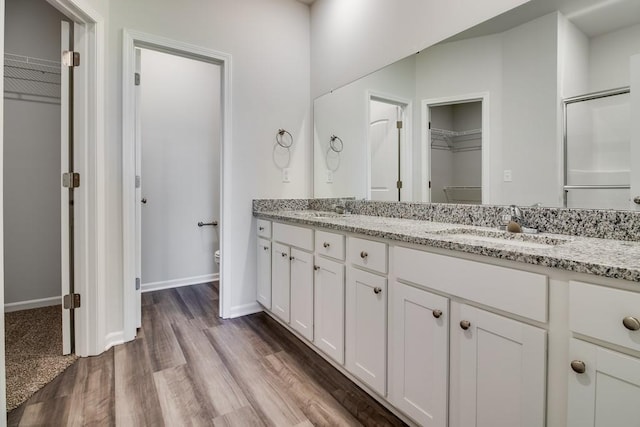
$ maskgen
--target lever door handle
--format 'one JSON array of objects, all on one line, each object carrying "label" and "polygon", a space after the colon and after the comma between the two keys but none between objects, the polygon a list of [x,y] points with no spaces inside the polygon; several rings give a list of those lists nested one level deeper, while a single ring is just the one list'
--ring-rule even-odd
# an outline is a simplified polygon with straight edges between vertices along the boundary
[{"label": "lever door handle", "polygon": [[201,221],[197,223],[198,227],[209,226],[214,226],[214,227],[218,225],[218,222],[214,220],[215,221],[210,222],[206,222],[206,223]]}]

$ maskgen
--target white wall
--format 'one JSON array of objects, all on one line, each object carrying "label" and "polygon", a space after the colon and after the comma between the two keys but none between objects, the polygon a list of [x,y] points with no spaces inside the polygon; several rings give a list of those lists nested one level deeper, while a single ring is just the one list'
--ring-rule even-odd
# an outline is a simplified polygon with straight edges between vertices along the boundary
[{"label": "white wall", "polygon": [[599,36],[594,37],[590,39],[590,57],[589,55],[590,67],[589,92],[611,89],[630,85],[630,58],[635,54],[640,53],[640,24],[638,24]]},{"label": "white wall", "polygon": [[142,141],[142,195],[148,202],[142,205],[142,288],[166,286],[176,283],[200,283],[212,279],[218,268],[214,261],[214,253],[219,247],[219,231],[217,227],[197,227],[198,221],[208,222],[220,218],[219,190],[220,186],[220,66],[150,50],[141,49],[141,79],[140,114]]},{"label": "white wall", "polygon": [[499,14],[527,2],[527,0],[451,0],[447,1],[431,0],[349,0],[316,0],[311,7],[311,93],[314,98],[436,43]]},{"label": "white wall", "polygon": [[[40,102],[11,99],[4,99],[4,191],[5,303],[14,303],[59,296],[61,292],[60,179],[60,109],[59,100],[40,98]],[[5,52],[55,61],[60,61],[60,24],[64,17],[43,0],[7,0],[6,5]]]},{"label": "white wall", "polygon": [[[307,197],[310,193],[310,128],[309,7],[293,0],[247,0],[240,2],[216,0],[205,3],[193,0],[176,2],[114,0],[109,2],[107,109],[107,185],[108,255],[107,262],[108,304],[107,333],[122,331],[122,239],[121,168],[122,158],[121,135],[121,110],[122,28],[128,28],[232,54],[232,162],[226,166],[231,173],[231,193],[226,195],[234,216],[220,226],[230,228],[233,238],[230,252],[222,255],[231,259],[233,283],[229,283],[233,306],[240,307],[255,303],[255,238],[252,225],[251,199],[268,197]],[[280,127],[289,130],[294,136],[290,167],[291,184],[282,184],[280,169],[271,161],[276,132]]]}]

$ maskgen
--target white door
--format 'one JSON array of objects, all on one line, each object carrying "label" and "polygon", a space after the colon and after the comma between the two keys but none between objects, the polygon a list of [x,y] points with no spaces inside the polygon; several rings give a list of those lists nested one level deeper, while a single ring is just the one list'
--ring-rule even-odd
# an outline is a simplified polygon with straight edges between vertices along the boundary
[{"label": "white door", "polygon": [[290,316],[290,267],[291,263],[290,258],[290,247],[274,242],[272,246],[272,265],[271,269],[272,275],[272,312],[289,324]]},{"label": "white door", "polygon": [[[62,20],[61,25],[61,55],[62,61],[61,72],[61,174],[73,171],[73,130],[70,126],[69,116],[73,116],[73,93],[71,89],[71,81],[70,77],[73,70],[64,63],[65,52],[73,49],[73,41],[71,37],[71,23]],[[73,189],[61,186],[61,296],[70,295],[73,291],[73,270],[74,264],[72,243],[74,239],[72,224],[73,218]],[[62,308],[62,326],[63,354],[71,354],[74,350],[73,310]]]},{"label": "white door", "polygon": [[141,277],[143,289],[154,289],[210,282],[217,278],[217,266],[214,261],[214,255],[219,246],[219,231],[214,222],[219,219],[220,185],[219,145],[221,132],[220,119],[220,66],[153,50],[141,49],[140,104],[141,151],[142,191],[139,200],[146,200],[141,209]]},{"label": "white door", "polygon": [[136,274],[135,289],[135,320],[137,328],[141,327],[141,288],[142,266],[142,215],[141,204],[146,202],[142,197],[142,148],[141,103],[141,93],[139,77],[141,72],[141,49],[135,49],[135,64],[136,74],[135,99],[135,159],[136,181],[135,198],[136,202],[135,209],[135,226],[136,230],[135,237],[135,256],[136,260],[135,265]]},{"label": "white door", "polygon": [[261,238],[257,238],[257,301],[267,309],[271,309],[271,241]]},{"label": "white door", "polygon": [[[640,121],[636,119],[632,119],[631,124],[631,142],[630,152],[631,176],[630,209],[640,211],[640,167],[637,165],[640,165]],[[630,64],[631,70],[630,81],[631,93],[630,91],[631,101],[631,117],[636,118],[640,116],[640,53],[631,57]]]},{"label": "white door", "polygon": [[344,364],[344,293],[345,279],[344,264],[322,258],[316,256],[315,282],[314,297],[314,323],[315,329],[314,342],[317,347],[340,364]]},{"label": "white door", "polygon": [[314,292],[313,273],[314,269],[313,258],[313,254],[293,248],[291,250],[291,283],[290,287],[291,295],[291,326],[309,340],[313,341],[313,315],[314,309],[313,305]]},{"label": "white door", "polygon": [[451,372],[450,423],[452,427],[539,427],[545,424],[546,334],[544,330],[463,304],[452,303],[451,318]]},{"label": "white door", "polygon": [[348,370],[368,385],[381,396],[385,396],[386,390],[386,364],[387,308],[387,278],[350,267],[346,285],[346,366]]},{"label": "white door", "polygon": [[[569,383],[569,402],[568,425],[572,427],[640,427],[640,359],[609,350],[589,343],[572,338],[570,342]],[[571,363],[583,362],[584,372],[580,373],[580,365],[576,366],[577,372],[572,369]]]},{"label": "white door", "polygon": [[399,149],[397,121],[401,120],[401,110],[399,106],[379,101],[370,100],[370,121],[369,132],[370,148],[371,182],[370,186],[371,200],[388,201],[400,201],[397,185],[400,170],[399,165],[400,154]]},{"label": "white door", "polygon": [[396,282],[391,292],[389,334],[389,398],[393,404],[421,425],[427,427],[447,427],[447,405],[449,341],[449,320],[448,299],[411,286]]}]

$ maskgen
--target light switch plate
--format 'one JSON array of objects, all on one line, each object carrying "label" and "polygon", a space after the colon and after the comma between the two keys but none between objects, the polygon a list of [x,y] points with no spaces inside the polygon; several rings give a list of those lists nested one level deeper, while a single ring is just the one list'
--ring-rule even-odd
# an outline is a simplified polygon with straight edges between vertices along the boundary
[{"label": "light switch plate", "polygon": [[290,168],[283,168],[282,171],[282,182],[285,183],[289,183],[290,181]]},{"label": "light switch plate", "polygon": [[333,171],[329,170],[327,170],[326,173],[326,183],[333,183]]},{"label": "light switch plate", "polygon": [[504,170],[503,173],[503,181],[506,182],[512,182],[512,171],[510,170]]}]

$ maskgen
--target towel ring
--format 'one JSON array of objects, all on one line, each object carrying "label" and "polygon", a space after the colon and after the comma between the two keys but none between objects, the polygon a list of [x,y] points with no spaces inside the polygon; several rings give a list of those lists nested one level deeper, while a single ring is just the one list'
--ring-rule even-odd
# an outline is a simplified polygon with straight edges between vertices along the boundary
[{"label": "towel ring", "polygon": [[[287,149],[291,147],[293,143],[293,138],[290,132],[289,132],[284,129],[279,129],[276,135],[276,140],[277,144],[283,148]],[[288,135],[288,139],[290,140],[288,144],[285,141],[285,135]]]},{"label": "towel ring", "polygon": [[[344,145],[342,139],[335,135],[330,136],[330,147],[334,152],[339,153],[343,150]],[[336,145],[336,141],[339,141],[339,149],[337,143]]]}]

